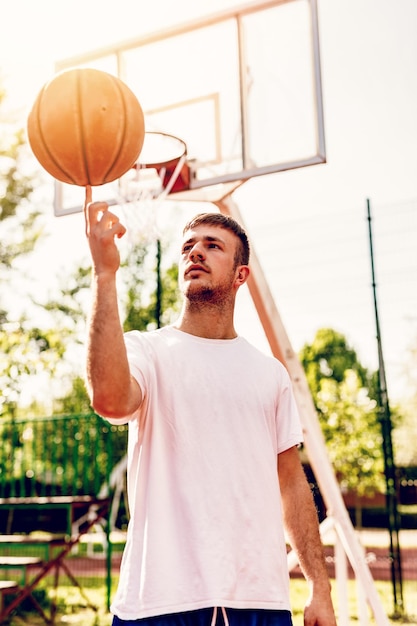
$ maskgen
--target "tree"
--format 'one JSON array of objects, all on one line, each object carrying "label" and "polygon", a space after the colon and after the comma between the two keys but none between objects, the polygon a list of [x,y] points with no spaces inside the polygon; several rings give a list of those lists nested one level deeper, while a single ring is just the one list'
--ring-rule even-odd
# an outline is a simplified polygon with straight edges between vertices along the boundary
[{"label": "tree", "polygon": [[19,407],[19,401],[21,401],[22,390],[29,381],[45,373],[53,372],[57,364],[63,355],[63,346],[58,334],[53,331],[45,331],[38,328],[28,328],[21,322],[13,323],[4,323],[0,332],[0,415],[6,415],[15,416]]},{"label": "tree", "polygon": [[[0,282],[2,287],[0,291],[0,343],[1,347],[0,374],[1,387],[0,394],[0,415],[15,415],[24,385],[31,377],[47,372],[51,373],[63,352],[59,337],[52,331],[46,331],[29,322],[26,314],[10,311],[11,301],[19,294],[25,299],[24,279],[18,267],[19,259],[32,252],[41,235],[41,214],[33,206],[31,199],[34,189],[35,179],[30,171],[28,153],[23,131],[2,122],[0,117]],[[0,92],[0,105],[4,98],[4,92]],[[22,306],[23,311],[28,307]]]},{"label": "tree", "polygon": [[373,390],[374,375],[369,373],[359,361],[355,350],[349,346],[344,336],[333,329],[325,328],[317,332],[312,344],[306,344],[301,350],[300,359],[304,368],[326,442],[328,446],[328,451],[342,488],[353,490],[359,495],[370,494],[384,489],[383,470],[382,438],[379,420],[379,413]]},{"label": "tree", "polygon": [[312,344],[305,344],[302,349],[300,355],[303,366],[305,370],[311,392],[315,398],[319,390],[323,379],[328,378],[340,383],[344,380],[346,370],[352,370],[356,372],[360,385],[368,389],[372,378],[367,369],[362,366],[358,359],[356,352],[348,345],[345,336],[333,329],[325,328],[318,330],[315,336]]},{"label": "tree", "polygon": [[393,439],[397,464],[400,467],[412,467],[417,468],[417,381],[417,336],[409,349],[407,358],[405,363],[403,375],[404,379],[407,383],[408,392],[401,402],[399,406],[395,407],[395,413],[403,415],[401,423],[397,424],[393,431]]},{"label": "tree", "polygon": [[[4,285],[10,284],[11,278],[15,272],[15,262],[18,257],[33,250],[40,233],[35,227],[39,213],[31,208],[29,200],[33,190],[33,184],[29,176],[20,173],[24,171],[25,149],[24,139],[22,131],[16,131],[11,134],[0,124],[1,135],[0,152],[0,282]],[[8,314],[4,300],[8,291],[4,287],[0,293],[0,322],[4,322],[8,318]],[[7,146],[2,145],[5,141],[9,142]]]},{"label": "tree", "polygon": [[339,384],[335,379],[324,378],[316,399],[321,424],[325,439],[329,443],[328,452],[343,491],[351,490],[360,496],[384,490],[382,440],[375,401],[369,398],[367,390],[361,386],[357,372],[349,368],[345,373],[343,380]]}]

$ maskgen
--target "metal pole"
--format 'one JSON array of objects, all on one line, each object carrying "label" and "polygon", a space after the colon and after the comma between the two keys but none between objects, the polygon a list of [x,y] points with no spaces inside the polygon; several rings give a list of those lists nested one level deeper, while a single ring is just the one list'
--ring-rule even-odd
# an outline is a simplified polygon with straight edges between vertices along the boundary
[{"label": "metal pole", "polygon": [[161,242],[159,238],[158,238],[156,243],[157,247],[156,260],[156,296],[155,313],[155,317],[157,328],[161,327],[162,301],[162,290],[161,267],[161,258],[162,254],[161,249]]},{"label": "metal pole", "polygon": [[373,296],[374,302],[379,369],[378,376],[378,397],[379,411],[383,443],[384,465],[386,484],[386,507],[388,518],[388,527],[390,539],[390,550],[389,555],[390,561],[395,615],[403,615],[404,611],[402,584],[402,572],[399,539],[399,531],[401,524],[398,508],[398,494],[397,477],[392,444],[392,423],[386,381],[377,301],[373,245],[372,223],[370,202],[367,198],[367,214],[369,233],[369,240]]}]

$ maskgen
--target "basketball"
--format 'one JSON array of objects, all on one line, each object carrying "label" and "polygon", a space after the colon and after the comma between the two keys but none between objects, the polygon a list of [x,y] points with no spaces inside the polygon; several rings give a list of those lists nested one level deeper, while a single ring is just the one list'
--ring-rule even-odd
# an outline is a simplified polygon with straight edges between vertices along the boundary
[{"label": "basketball", "polygon": [[117,180],[134,165],[139,156],[144,140],[144,115],[139,101],[127,85],[117,77],[95,69],[80,68],[68,70],[58,74],[41,89],[29,114],[27,126],[29,144],[36,158],[46,171],[61,182],[82,186],[97,186]]}]

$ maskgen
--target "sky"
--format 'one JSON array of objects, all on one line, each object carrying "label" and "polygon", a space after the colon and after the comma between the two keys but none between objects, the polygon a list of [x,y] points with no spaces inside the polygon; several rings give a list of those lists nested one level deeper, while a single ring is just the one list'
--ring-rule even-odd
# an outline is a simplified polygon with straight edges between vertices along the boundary
[{"label": "sky", "polygon": [[[367,199],[371,207],[378,310],[389,394],[394,401],[408,393],[407,365],[412,347],[417,347],[417,36],[417,2],[409,0],[318,0],[327,162],[321,165],[252,179],[235,192],[234,198],[241,212],[292,345],[297,352],[305,343],[311,343],[318,328],[330,327],[344,334],[366,367],[378,368],[374,305],[370,265]],[[11,0],[0,0],[4,26],[0,40],[0,76],[8,95],[4,115],[24,120],[40,87],[53,76],[55,61],[150,32],[237,4],[232,0],[155,0],[146,3],[140,0],[81,0]],[[51,285],[75,257],[87,254],[81,215],[54,218],[51,208],[50,238],[39,250],[35,264],[44,284]],[[236,320],[238,330],[265,350],[267,345],[247,292],[242,294]],[[180,207],[184,214],[195,208]]]}]

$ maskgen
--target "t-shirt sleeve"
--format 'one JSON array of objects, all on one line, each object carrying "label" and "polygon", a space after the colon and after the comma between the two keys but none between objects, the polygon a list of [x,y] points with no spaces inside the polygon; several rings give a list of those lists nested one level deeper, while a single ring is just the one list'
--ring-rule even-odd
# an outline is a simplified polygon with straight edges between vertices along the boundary
[{"label": "t-shirt sleeve", "polygon": [[303,434],[301,422],[290,377],[284,366],[281,364],[281,370],[280,375],[281,379],[280,390],[276,414],[277,426],[277,452],[278,454],[290,448],[303,442]]},{"label": "t-shirt sleeve", "polygon": [[[131,375],[135,378],[141,389],[144,398],[147,391],[147,379],[149,372],[149,362],[148,353],[149,349],[142,335],[139,331],[130,331],[124,334],[124,340],[127,352],[127,356]],[[122,418],[104,418],[112,424],[124,424],[138,417],[138,410],[131,415],[128,415]]]},{"label": "t-shirt sleeve", "polygon": [[138,331],[130,331],[124,334],[124,338],[131,375],[133,376],[138,383],[141,389],[143,394],[145,394],[147,389],[147,381],[149,373],[149,350],[147,344],[144,340],[143,335]]}]

